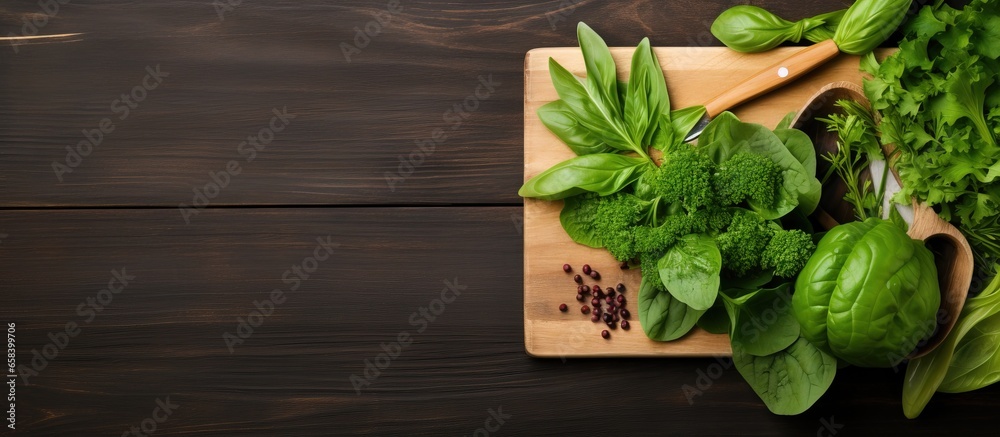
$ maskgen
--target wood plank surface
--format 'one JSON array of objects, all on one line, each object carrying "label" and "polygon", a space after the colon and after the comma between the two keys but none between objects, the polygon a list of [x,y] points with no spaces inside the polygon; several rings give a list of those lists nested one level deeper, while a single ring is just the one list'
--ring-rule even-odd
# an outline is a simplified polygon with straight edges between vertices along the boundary
[{"label": "wood plank surface", "polygon": [[[643,334],[638,315],[638,297],[640,277],[637,271],[622,273],[607,250],[590,248],[574,243],[560,225],[558,216],[563,203],[526,199],[525,206],[525,341],[529,353],[539,357],[581,356],[715,356],[732,354],[727,335],[710,335],[697,327],[689,336],[671,342],[653,342]],[[760,54],[740,54],[724,48],[662,47],[654,50],[665,73],[673,110],[701,104],[724,91],[728,84],[736,83],[804,49],[783,48]],[[541,106],[558,98],[549,76],[548,61],[554,59],[574,74],[585,77],[585,68],[579,47],[535,49],[528,53],[525,60],[524,161],[526,180],[575,154],[540,122],[536,113]],[[633,316],[631,332],[613,333],[613,341],[606,341],[597,335],[604,327],[602,323],[594,324],[580,314],[573,284],[559,268],[567,262],[577,267],[585,263],[600,267],[605,285],[623,281],[633,293],[629,294]],[[860,84],[859,57],[843,55],[787,86],[732,110],[742,121],[760,123],[772,128],[789,112],[799,111],[820,88],[832,82],[848,82]],[[621,81],[627,79],[633,48],[612,48]],[[566,303],[573,309],[567,315],[556,310],[560,303]]]},{"label": "wood plank surface", "polygon": [[[70,321],[78,322],[81,330],[30,384],[17,386],[18,431],[2,435],[59,436],[119,435],[149,417],[158,399],[180,405],[153,435],[473,435],[495,409],[511,416],[494,435],[816,435],[826,422],[841,426],[837,435],[940,435],[960,430],[969,435],[988,429],[1000,404],[1000,385],[961,395],[937,395],[920,420],[905,420],[900,405],[902,374],[888,369],[841,369],[831,390],[815,407],[797,417],[772,416],[728,362],[714,359],[536,359],[525,354],[521,324],[521,242],[515,220],[521,208],[453,208],[213,209],[196,224],[184,227],[170,211],[0,211],[0,225],[9,235],[0,246],[0,322],[17,322],[18,360],[24,364]],[[328,235],[341,246],[230,355],[222,338],[273,289],[290,289],[281,279],[284,272],[313,254],[316,238]],[[349,381],[402,332],[411,333],[411,343],[358,395]],[[114,268],[136,277],[89,324],[74,309],[105,287]],[[440,297],[446,279],[466,288],[420,333],[409,317]]]},{"label": "wood plank surface", "polygon": [[[79,38],[17,46],[0,44],[0,206],[119,206],[192,204],[195,189],[212,182],[208,172],[219,173],[234,159],[243,170],[210,204],[219,205],[521,203],[515,192],[521,181],[523,62],[525,51],[541,46],[575,46],[575,22],[586,19],[614,45],[633,45],[646,35],[657,45],[718,45],[707,30],[712,17],[733,3],[728,0],[696,2],[558,0],[552,1],[399,0],[399,13],[388,13],[388,1],[356,0],[191,1],[59,0],[63,3],[37,34],[83,33]],[[0,35],[34,33],[23,21],[47,17],[37,0],[19,0],[0,3]],[[66,146],[75,146],[106,117],[116,125],[81,163],[59,181],[51,164],[66,162]],[[240,143],[269,125],[273,108],[286,108],[295,117],[251,163],[238,150]],[[122,120],[122,103],[111,105],[143,81],[147,66],[158,66],[170,75]],[[773,10],[792,18],[829,9],[829,2],[768,1]],[[447,136],[413,171],[400,164],[440,127]],[[340,44],[355,46],[356,31],[386,13],[392,17],[358,54]],[[499,84],[486,100],[467,102],[476,110],[455,112],[489,75]],[[220,17],[213,4],[239,3]]]},{"label": "wood plank surface", "polygon": [[[998,386],[962,395],[937,395],[919,421],[904,420],[899,405],[902,375],[891,370],[842,369],[831,391],[805,415],[774,417],[724,359],[537,359],[525,354],[522,211],[516,192],[523,180],[524,56],[532,48],[576,45],[575,22],[589,22],[613,46],[632,46],[648,35],[656,46],[718,46],[708,29],[712,19],[736,1],[462,0],[400,0],[401,10],[348,61],[342,44],[355,46],[357,31],[388,10],[388,0],[159,1],[58,0],[58,13],[38,0],[8,0],[0,3],[0,36],[82,34],[15,46],[0,41],[0,323],[16,323],[18,363],[27,365],[73,321],[78,332],[27,384],[16,384],[17,429],[0,435],[51,436],[134,435],[176,436],[379,435],[766,435],[975,434],[991,428],[1000,393]],[[60,182],[52,167],[107,117],[116,127]],[[222,335],[234,333],[275,288],[288,291],[285,301],[230,353]],[[177,206],[193,199],[233,159],[242,172],[186,222]],[[751,1],[791,20],[826,12],[845,3],[820,0]],[[240,143],[269,125],[275,108],[296,115],[250,163],[239,151]],[[131,93],[156,66],[170,74],[123,120],[112,106],[122,93]],[[393,172],[439,127],[448,134],[410,175],[390,186],[385,175]],[[410,343],[358,393],[350,377],[365,377],[366,360],[384,364],[383,347],[405,332]],[[444,118],[490,75],[501,84],[460,122]],[[341,245],[292,293],[295,278],[326,234]],[[443,308],[435,304],[448,280],[469,287]],[[115,272],[134,276],[120,293],[104,292]],[[178,405],[163,422],[153,420],[158,402]],[[442,310],[422,333],[421,308]],[[505,423],[485,422],[502,411]],[[233,5],[218,14],[215,4]]]}]

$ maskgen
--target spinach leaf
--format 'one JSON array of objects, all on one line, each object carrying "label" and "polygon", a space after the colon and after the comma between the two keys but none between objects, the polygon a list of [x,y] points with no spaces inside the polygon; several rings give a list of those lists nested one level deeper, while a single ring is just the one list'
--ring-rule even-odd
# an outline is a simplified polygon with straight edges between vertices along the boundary
[{"label": "spinach leaf", "polygon": [[700,234],[689,234],[680,238],[659,260],[657,265],[662,282],[673,297],[697,310],[707,310],[712,306],[718,296],[722,263],[721,253],[715,241],[711,236]]},{"label": "spinach leaf", "polygon": [[717,299],[713,306],[706,311],[698,320],[697,325],[704,330],[713,334],[729,334],[730,328],[730,321],[725,306],[722,302],[722,299]]},{"label": "spinach leaf", "polygon": [[560,214],[560,223],[564,229],[574,242],[595,248],[600,248],[604,246],[601,236],[595,231],[591,223],[597,211],[596,202],[587,202],[583,195],[578,195],[565,198],[563,208]]},{"label": "spinach leaf", "polygon": [[689,306],[675,299],[659,284],[652,283],[644,279],[641,283],[639,294],[639,312],[640,322],[647,337],[657,341],[671,341],[686,335],[694,326],[705,311],[693,309]]},{"label": "spinach leaf", "polygon": [[809,215],[818,205],[822,187],[814,172],[810,173],[806,166],[789,150],[775,133],[761,125],[741,122],[731,112],[724,112],[715,118],[706,128],[699,139],[699,145],[716,164],[721,164],[738,153],[745,152],[766,156],[783,169],[782,176],[783,180],[777,204],[772,208],[750,202],[751,209],[767,219],[777,219],[797,208]]},{"label": "spinach leaf", "polygon": [[817,158],[814,144],[809,136],[802,131],[797,129],[775,129],[774,133],[790,152],[805,168],[808,174],[816,176]]},{"label": "spinach leaf", "polygon": [[792,310],[790,293],[791,283],[786,283],[774,289],[760,290],[735,298],[723,294],[722,299],[730,319],[730,339],[735,349],[737,343],[743,351],[751,355],[764,356],[776,353],[788,347],[800,337],[800,327]]},{"label": "spinach leaf", "polygon": [[611,150],[598,136],[582,125],[577,117],[564,100],[556,100],[540,107],[537,113],[541,121],[548,129],[568,146],[578,155],[583,155],[607,152]]},{"label": "spinach leaf", "polygon": [[793,415],[802,413],[814,404],[826,391],[832,383],[836,374],[837,360],[814,346],[803,338],[799,338],[783,351],[762,357],[756,356],[746,352],[742,347],[746,344],[733,343],[733,360],[738,371],[751,386],[772,413],[782,415]]},{"label": "spinach leaf", "polygon": [[642,172],[653,166],[648,159],[605,153],[579,156],[560,163],[535,176],[524,184],[518,193],[521,197],[529,197],[547,200],[556,200],[587,192],[594,192],[604,196],[616,193],[639,178]]},{"label": "spinach leaf", "polygon": [[673,133],[672,135],[676,140],[678,145],[686,137],[705,114],[706,110],[704,106],[693,106],[677,110],[671,112],[671,125]]},{"label": "spinach leaf", "polygon": [[774,279],[774,273],[771,269],[767,269],[752,273],[742,277],[723,277],[721,281],[721,289],[725,291],[731,298],[741,294],[736,290],[749,290],[754,291],[759,289],[770,282]]}]

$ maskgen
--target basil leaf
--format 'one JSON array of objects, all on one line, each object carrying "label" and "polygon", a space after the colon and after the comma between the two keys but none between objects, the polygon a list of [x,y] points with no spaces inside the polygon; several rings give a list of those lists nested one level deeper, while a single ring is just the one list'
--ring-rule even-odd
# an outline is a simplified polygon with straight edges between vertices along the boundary
[{"label": "basil leaf", "polygon": [[808,28],[803,35],[804,38],[812,42],[817,43],[828,40],[833,39],[835,33],[847,10],[843,9],[815,16],[807,20],[813,22],[815,27]]},{"label": "basil leaf", "polygon": [[728,47],[736,51],[752,53],[766,51],[775,47],[786,41],[798,42],[803,30],[795,23],[785,20],[770,12],[760,7],[748,5],[737,5],[726,10],[716,18],[710,29],[711,33]]},{"label": "basil leaf", "polygon": [[613,194],[637,180],[642,173],[653,165],[647,159],[608,153],[579,156],[557,164],[527,181],[520,189],[518,193],[521,197],[529,197],[547,200],[556,200],[587,192],[593,192],[604,196]]},{"label": "basil leaf", "polygon": [[657,265],[662,282],[673,297],[697,310],[707,310],[712,306],[718,296],[722,263],[721,254],[713,237],[701,234],[689,234],[680,238],[677,243],[667,250],[666,254],[659,260]]},{"label": "basil leaf", "polygon": [[814,172],[811,173],[785,145],[777,135],[762,125],[750,123],[742,123],[731,112],[724,112],[715,118],[706,128],[699,139],[699,146],[719,165],[738,153],[745,152],[768,157],[783,169],[782,182],[777,203],[774,207],[766,207],[750,202],[750,208],[767,219],[777,219],[797,208],[808,214],[815,210],[819,203],[822,187]]},{"label": "basil leaf", "polygon": [[600,248],[604,246],[601,236],[595,231],[591,223],[597,211],[597,203],[585,198],[585,195],[566,197],[560,215],[560,222],[563,228],[574,242],[594,248]]},{"label": "basil leaf", "polygon": [[705,114],[706,110],[704,106],[694,106],[677,110],[671,112],[671,123],[674,137],[679,145]]},{"label": "basil leaf", "polygon": [[635,51],[633,55],[624,110],[624,117],[632,138],[635,143],[643,145],[651,144],[653,135],[659,127],[662,119],[669,123],[669,100],[664,75],[657,59],[651,49],[648,38],[644,38]]},{"label": "basil leaf", "polygon": [[787,348],[777,353],[761,357],[747,353],[740,344],[733,344],[733,358],[735,366],[772,413],[780,415],[797,415],[809,409],[827,390],[833,382],[837,368],[837,360],[814,346],[803,338],[799,338]]},{"label": "basil leaf", "polygon": [[765,356],[779,352],[794,343],[800,337],[800,327],[792,310],[790,293],[791,283],[786,283],[774,289],[759,290],[733,299],[723,294],[722,299],[730,319],[730,339],[735,348],[737,344],[749,355]]},{"label": "basil leaf", "polygon": [[601,139],[581,124],[577,117],[566,103],[562,100],[555,100],[539,108],[538,115],[542,123],[578,155],[583,155],[607,152],[611,150]]},{"label": "basil leaf", "polygon": [[838,26],[833,39],[842,52],[854,55],[863,55],[873,50],[890,36],[904,19],[913,0],[857,0],[845,13]]},{"label": "basil leaf", "polygon": [[575,116],[581,127],[590,131],[608,145],[616,149],[624,151],[635,151],[639,147],[635,146],[627,132],[618,104],[617,95],[612,100],[617,103],[610,108],[600,95],[594,94],[597,90],[591,85],[587,85],[559,64],[555,60],[550,58],[549,66],[550,74],[554,86],[561,99]]},{"label": "basil leaf", "polygon": [[644,279],[641,283],[639,294],[639,312],[640,322],[647,337],[657,341],[669,341],[677,339],[687,334],[694,326],[705,311],[695,310],[683,303],[675,299],[659,284],[654,284]]},{"label": "basil leaf", "polygon": [[579,22],[577,30],[578,41],[584,58],[587,74],[586,83],[592,97],[610,111],[615,114],[622,114],[618,99],[617,88],[617,76],[616,65],[608,47],[602,38],[591,28],[583,22]]}]

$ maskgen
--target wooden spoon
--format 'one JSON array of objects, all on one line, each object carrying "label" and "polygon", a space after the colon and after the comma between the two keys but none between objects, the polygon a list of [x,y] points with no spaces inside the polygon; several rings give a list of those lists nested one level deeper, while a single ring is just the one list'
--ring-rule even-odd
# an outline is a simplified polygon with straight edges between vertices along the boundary
[{"label": "wooden spoon", "polygon": [[[938,253],[935,258],[942,297],[941,307],[938,314],[938,330],[906,358],[913,359],[926,355],[941,344],[953,328],[964,305],[972,279],[974,263],[971,247],[963,234],[951,224],[941,219],[929,206],[913,199],[913,219],[907,234],[911,237],[931,245]],[[827,131],[826,124],[818,120],[843,111],[834,104],[841,99],[854,100],[866,106],[870,105],[860,86],[849,82],[836,82],[823,87],[809,100],[793,121],[792,126],[802,130],[813,139],[818,156],[837,152],[837,133]],[[838,224],[855,220],[852,206],[842,200],[847,188],[839,178],[832,178],[824,187],[821,202],[816,215],[821,225],[828,229]],[[830,164],[819,158],[817,168],[817,174],[825,174]],[[884,145],[883,150],[887,156],[893,156],[894,145]],[[893,169],[892,174],[898,185],[900,179]]]}]

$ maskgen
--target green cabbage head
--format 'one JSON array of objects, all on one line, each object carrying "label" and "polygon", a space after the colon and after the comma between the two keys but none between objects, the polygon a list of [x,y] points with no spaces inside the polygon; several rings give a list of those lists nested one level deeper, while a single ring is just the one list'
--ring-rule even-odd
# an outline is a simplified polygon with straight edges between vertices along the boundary
[{"label": "green cabbage head", "polygon": [[911,239],[902,229],[890,222],[874,219],[841,225],[828,232],[819,243],[816,251],[798,277],[793,298],[793,308],[805,338],[818,347],[851,364],[863,367],[892,367],[911,352],[918,342],[933,332],[941,299],[936,267],[932,253],[920,241]]}]

